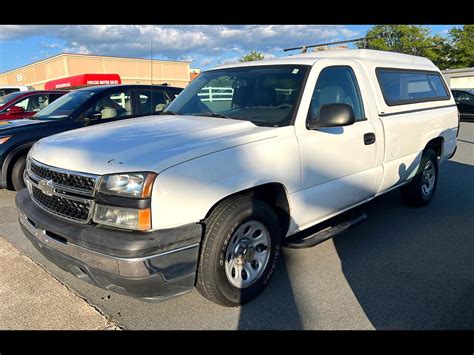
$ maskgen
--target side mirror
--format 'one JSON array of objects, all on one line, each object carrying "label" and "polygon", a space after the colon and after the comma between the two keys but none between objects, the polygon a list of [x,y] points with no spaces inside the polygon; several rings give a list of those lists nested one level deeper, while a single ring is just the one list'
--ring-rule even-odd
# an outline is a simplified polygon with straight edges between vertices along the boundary
[{"label": "side mirror", "polygon": [[320,107],[318,117],[311,117],[311,118],[308,124],[308,129],[315,129],[325,127],[335,127],[352,125],[355,121],[355,117],[354,112],[351,106],[347,104],[341,103],[336,103],[332,104],[326,104]]},{"label": "side mirror", "polygon": [[87,126],[91,124],[91,122],[101,119],[102,115],[101,112],[93,112],[89,114],[86,116],[85,114],[83,118],[84,126]]},{"label": "side mirror", "polygon": [[25,113],[25,112],[24,108],[23,108],[19,106],[12,106],[12,107],[8,109],[8,113],[16,115],[19,114]]},{"label": "side mirror", "polygon": [[102,113],[100,112],[91,112],[93,113],[86,115],[88,116],[84,116],[84,120],[87,121],[92,121],[101,119],[102,115]]}]

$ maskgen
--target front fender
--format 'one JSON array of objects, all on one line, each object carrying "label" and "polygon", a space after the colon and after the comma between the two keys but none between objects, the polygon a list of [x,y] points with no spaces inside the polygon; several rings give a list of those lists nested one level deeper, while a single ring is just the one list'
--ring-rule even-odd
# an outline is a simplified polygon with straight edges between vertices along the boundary
[{"label": "front fender", "polygon": [[160,173],[155,181],[152,197],[152,223],[153,229],[159,229],[191,223],[195,223],[205,218],[209,210],[219,201],[230,195],[250,188],[268,183],[281,183],[289,194],[299,188],[300,180],[300,167],[298,146],[295,137],[290,135],[286,137],[252,143],[224,150],[188,161],[172,167]]}]

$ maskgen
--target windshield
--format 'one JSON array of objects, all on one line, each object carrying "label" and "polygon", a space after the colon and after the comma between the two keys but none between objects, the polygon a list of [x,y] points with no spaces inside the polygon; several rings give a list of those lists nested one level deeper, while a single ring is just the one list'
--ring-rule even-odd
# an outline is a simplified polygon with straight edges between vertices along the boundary
[{"label": "windshield", "polygon": [[214,70],[203,73],[188,85],[165,110],[180,115],[208,116],[246,120],[258,125],[272,127],[289,125],[293,117],[297,102],[302,90],[304,79],[308,70],[308,66],[296,65],[275,65],[271,66],[256,66]]},{"label": "windshield", "polygon": [[80,90],[80,91],[71,92],[59,98],[33,116],[34,119],[63,119],[69,116],[77,109],[87,100],[95,94],[95,91],[84,91]]},{"label": "windshield", "polygon": [[0,106],[2,106],[6,104],[6,103],[20,95],[25,94],[22,92],[13,92],[15,93],[11,93],[4,96],[0,97]]}]

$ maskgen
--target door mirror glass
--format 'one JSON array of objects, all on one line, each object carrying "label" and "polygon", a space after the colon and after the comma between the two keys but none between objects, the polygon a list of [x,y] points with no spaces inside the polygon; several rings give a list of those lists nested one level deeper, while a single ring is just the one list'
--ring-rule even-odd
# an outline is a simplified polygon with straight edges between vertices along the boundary
[{"label": "door mirror glass", "polygon": [[355,121],[355,117],[354,112],[352,108],[349,104],[339,103],[335,103],[333,104],[326,104],[321,107],[317,116],[311,118],[308,124],[308,129],[315,129],[325,127],[335,127],[352,125]]},{"label": "door mirror glass", "polygon": [[102,113],[101,112],[93,111],[94,112],[89,112],[88,114],[84,116],[84,120],[89,121],[93,121],[101,119],[102,115]]}]

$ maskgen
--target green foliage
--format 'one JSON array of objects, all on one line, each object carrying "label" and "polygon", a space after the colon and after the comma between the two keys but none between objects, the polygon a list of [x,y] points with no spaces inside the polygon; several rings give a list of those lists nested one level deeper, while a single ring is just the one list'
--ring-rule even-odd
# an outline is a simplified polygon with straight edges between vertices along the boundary
[{"label": "green foliage", "polygon": [[466,25],[461,28],[454,27],[450,30],[447,39],[438,35],[430,36],[429,29],[422,26],[412,25],[377,25],[370,28],[366,35],[367,38],[376,37],[366,42],[360,42],[356,44],[358,48],[366,48],[380,50],[390,51],[421,56],[428,58],[441,69],[453,68],[470,67],[474,67],[474,25]]},{"label": "green foliage", "polygon": [[[395,51],[400,53],[413,54],[417,52],[424,47],[431,45],[429,38],[429,30],[421,26],[407,25],[375,25],[367,32],[366,37],[375,37],[375,39],[369,40],[368,43],[367,48],[389,51]],[[358,43],[359,48],[363,47],[364,43]]]},{"label": "green foliage", "polygon": [[461,28],[454,28],[450,30],[449,35],[451,50],[451,63],[450,67],[455,68],[474,67],[474,25],[465,25]]},{"label": "green foliage", "polygon": [[240,57],[239,62],[246,62],[251,61],[260,60],[264,59],[264,56],[262,52],[257,52],[259,51],[252,50],[249,54],[245,55],[241,58]]}]

